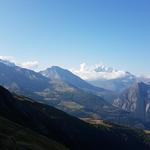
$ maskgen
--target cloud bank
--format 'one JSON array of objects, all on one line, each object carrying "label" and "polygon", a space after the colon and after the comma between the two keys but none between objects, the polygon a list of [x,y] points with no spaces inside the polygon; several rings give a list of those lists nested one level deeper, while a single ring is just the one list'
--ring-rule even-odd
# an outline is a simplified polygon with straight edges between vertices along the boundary
[{"label": "cloud bank", "polygon": [[123,71],[116,70],[110,67],[107,67],[103,65],[99,64],[94,65],[90,66],[89,67],[86,63],[82,63],[81,65],[80,63],[80,68],[78,69],[71,69],[72,72],[82,78],[82,79],[91,81],[94,80],[107,80],[119,78],[124,77],[128,74],[127,72]]}]

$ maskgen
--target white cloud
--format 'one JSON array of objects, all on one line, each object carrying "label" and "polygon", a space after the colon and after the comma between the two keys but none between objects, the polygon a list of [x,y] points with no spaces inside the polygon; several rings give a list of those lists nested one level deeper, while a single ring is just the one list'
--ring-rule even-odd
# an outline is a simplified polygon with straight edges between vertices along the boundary
[{"label": "white cloud", "polygon": [[82,79],[87,80],[100,80],[98,79],[102,80],[107,79],[107,80],[112,79],[114,79],[126,76],[128,73],[124,71],[115,70],[115,69],[108,67],[107,67],[103,65],[98,64],[90,66],[86,65],[86,63],[83,63],[81,64],[79,69],[71,69],[71,71],[82,78]]},{"label": "white cloud", "polygon": [[28,61],[21,63],[21,67],[29,69],[37,70],[39,66],[39,62],[37,61]]}]

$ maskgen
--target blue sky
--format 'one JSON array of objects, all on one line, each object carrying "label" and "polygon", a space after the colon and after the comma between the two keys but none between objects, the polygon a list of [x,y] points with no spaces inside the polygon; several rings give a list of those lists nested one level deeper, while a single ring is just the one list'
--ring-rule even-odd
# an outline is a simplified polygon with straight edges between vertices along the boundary
[{"label": "blue sky", "polygon": [[103,63],[116,68],[130,71],[139,74],[150,74],[150,29],[150,0],[0,0],[0,55],[7,56],[7,55],[15,57],[18,62],[29,61],[39,61],[41,67],[45,67],[53,65],[59,65],[68,68],[75,67],[84,62],[91,64]]}]

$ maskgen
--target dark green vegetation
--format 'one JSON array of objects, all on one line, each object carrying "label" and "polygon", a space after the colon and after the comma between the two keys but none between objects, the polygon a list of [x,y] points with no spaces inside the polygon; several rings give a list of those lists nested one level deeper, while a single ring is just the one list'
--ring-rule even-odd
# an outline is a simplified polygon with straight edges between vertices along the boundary
[{"label": "dark green vegetation", "polygon": [[[108,150],[134,150],[132,149],[141,150],[147,150],[149,149],[147,141],[145,137],[144,132],[137,130],[133,130],[128,128],[115,125],[111,127],[96,125],[92,125],[80,120],[54,108],[47,105],[38,103],[29,99],[25,97],[17,96],[12,96],[8,91],[1,87],[0,88],[0,116],[9,120],[16,123],[11,123],[18,132],[22,127],[20,125],[24,127],[34,131],[34,132],[28,130],[26,133],[28,136],[23,133],[24,142],[19,137],[19,139],[22,143],[26,142],[30,145],[30,140],[33,145],[34,149],[34,136],[38,133],[37,139],[39,136],[41,141],[36,143],[40,145],[44,139],[44,141],[50,139],[62,144],[72,150]],[[10,131],[6,121],[6,130]],[[3,130],[3,125],[1,125],[1,130]],[[31,137],[30,133],[34,133],[32,135],[33,137]],[[3,138],[1,138],[1,143],[3,142]],[[15,135],[12,139],[16,139]],[[22,133],[25,129],[22,129]],[[17,144],[19,141],[16,140]],[[19,124],[19,126],[15,124]],[[28,139],[29,141],[25,141]],[[10,143],[11,145],[11,140]],[[44,150],[44,145],[43,148]]]},{"label": "dark green vegetation", "polygon": [[48,149],[55,150],[67,150],[67,148],[66,148],[60,144],[43,136],[38,134],[39,133],[33,132],[33,131],[15,123],[6,119],[2,117],[0,117],[0,149],[3,150],[50,150]]}]

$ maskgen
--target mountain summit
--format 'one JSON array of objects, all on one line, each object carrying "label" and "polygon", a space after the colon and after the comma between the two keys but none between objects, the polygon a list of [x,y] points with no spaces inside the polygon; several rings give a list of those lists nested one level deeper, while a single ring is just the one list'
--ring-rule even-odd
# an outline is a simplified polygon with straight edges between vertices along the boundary
[{"label": "mountain summit", "polygon": [[93,92],[108,92],[108,91],[102,88],[96,87],[88,83],[79,77],[68,70],[61,68],[57,66],[52,66],[52,67],[40,72],[40,74],[41,74],[46,77],[50,79],[52,81],[64,82],[79,89],[86,91]]}]

